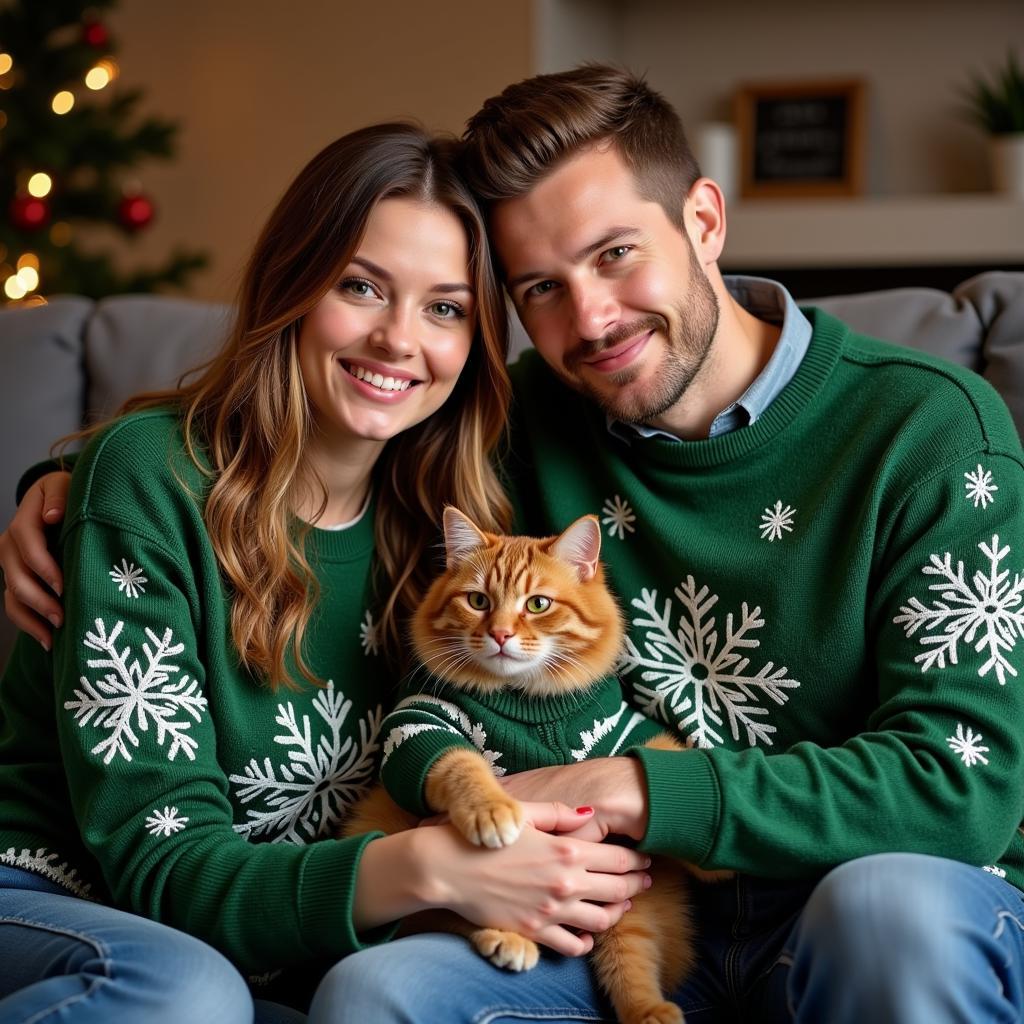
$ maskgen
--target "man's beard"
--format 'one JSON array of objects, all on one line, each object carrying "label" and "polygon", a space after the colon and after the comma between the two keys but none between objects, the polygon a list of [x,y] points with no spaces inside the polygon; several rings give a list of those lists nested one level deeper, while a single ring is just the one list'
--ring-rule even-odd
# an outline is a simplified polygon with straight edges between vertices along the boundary
[{"label": "man's beard", "polygon": [[[562,374],[567,383],[593,400],[612,418],[628,423],[647,423],[662,415],[679,401],[704,364],[716,334],[720,315],[720,304],[690,245],[690,289],[685,299],[675,307],[678,327],[673,332],[666,317],[656,314],[618,326],[600,339],[585,341],[565,355],[565,363],[569,374]],[[580,378],[578,371],[584,360],[591,358],[631,337],[637,337],[653,330],[661,333],[667,341],[666,354],[646,392],[625,393],[625,388],[636,380],[640,371],[630,366],[618,372],[607,374],[606,380],[614,390],[610,393]]]}]

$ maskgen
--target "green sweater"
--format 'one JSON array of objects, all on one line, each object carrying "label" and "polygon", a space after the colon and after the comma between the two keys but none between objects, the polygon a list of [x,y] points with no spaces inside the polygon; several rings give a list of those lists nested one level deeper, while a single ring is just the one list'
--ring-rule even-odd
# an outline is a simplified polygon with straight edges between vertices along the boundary
[{"label": "green sweater", "polygon": [[518,487],[522,529],[539,534],[555,533],[583,513],[597,513],[606,529],[602,556],[628,619],[628,645],[618,669],[634,705],[679,733],[693,748],[682,752],[637,750],[646,770],[651,814],[643,846],[704,865],[782,878],[810,876],[854,857],[890,850],[932,853],[987,867],[1024,887],[1024,843],[1019,832],[1024,795],[1024,478],[1020,443],[1004,404],[979,375],[857,334],[821,311],[806,310],[814,328],[810,347],[794,378],[754,424],[717,438],[679,443],[659,438],[621,440],[609,434],[604,413],[559,382],[532,352],[513,368],[516,400],[509,471]]},{"label": "green sweater", "polygon": [[343,532],[311,530],[307,551],[321,586],[321,600],[310,624],[307,652],[310,665],[328,684],[271,691],[240,668],[230,634],[229,601],[202,518],[204,481],[183,451],[177,418],[158,410],[125,417],[92,441],[76,465],[62,538],[65,572],[65,625],[56,635],[53,665],[55,692],[43,683],[51,669],[39,646],[22,636],[0,686],[0,861],[44,874],[77,894],[108,900],[206,939],[248,971],[274,970],[320,957],[336,959],[381,935],[357,936],[351,918],[355,874],[361,854],[373,835],[329,842],[347,808],[376,777],[382,709],[390,703],[389,678],[374,635],[369,579],[373,545],[372,510]]},{"label": "green sweater", "polygon": [[497,776],[557,764],[622,753],[665,731],[625,703],[619,678],[611,676],[599,681],[586,691],[546,697],[530,697],[510,687],[482,695],[440,683],[428,686],[429,693],[412,688],[384,720],[381,778],[393,799],[412,813],[423,817],[433,812],[422,797],[426,774],[442,753],[458,747],[480,751]]}]

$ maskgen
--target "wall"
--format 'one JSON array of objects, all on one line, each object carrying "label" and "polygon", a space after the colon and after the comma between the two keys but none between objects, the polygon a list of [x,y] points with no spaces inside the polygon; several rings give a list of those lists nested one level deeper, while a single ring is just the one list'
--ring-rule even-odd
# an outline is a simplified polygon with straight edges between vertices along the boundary
[{"label": "wall", "polygon": [[483,4],[475,0],[378,0],[365,6],[334,0],[304,0],[286,5],[274,0],[178,0],[174,3],[122,0],[107,19],[119,45],[120,86],[145,89],[144,111],[180,121],[178,156],[173,162],[144,164],[137,178],[158,205],[158,220],[124,254],[132,263],[159,262],[177,241],[209,249],[215,262],[194,280],[191,295],[221,300],[232,296],[244,258],[270,208],[294,174],[322,146],[347,131],[382,119],[416,117],[431,129],[456,131],[483,99],[532,71],[531,14],[528,0]]}]

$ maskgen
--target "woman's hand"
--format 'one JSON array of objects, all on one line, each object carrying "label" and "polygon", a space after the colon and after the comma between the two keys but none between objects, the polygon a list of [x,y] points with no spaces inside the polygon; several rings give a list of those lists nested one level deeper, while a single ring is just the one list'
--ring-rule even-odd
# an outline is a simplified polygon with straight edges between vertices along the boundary
[{"label": "woman's hand", "polygon": [[0,564],[5,580],[4,603],[5,613],[15,626],[31,635],[46,649],[50,649],[53,634],[46,620],[56,627],[62,624],[62,607],[54,596],[62,593],[62,572],[48,550],[44,529],[63,520],[71,475],[65,472],[53,472],[41,478],[28,490],[7,530],[0,534]]},{"label": "woman's hand", "polygon": [[594,933],[605,930],[619,920],[629,907],[629,899],[650,885],[648,856],[625,848],[586,841],[569,834],[550,834],[537,826],[565,832],[593,816],[558,804],[523,804],[527,824],[514,844],[496,850],[472,846],[451,824],[426,826],[370,842],[362,856],[353,917],[358,930],[422,909],[449,908],[476,925],[517,932],[564,955],[579,956],[592,950]]}]

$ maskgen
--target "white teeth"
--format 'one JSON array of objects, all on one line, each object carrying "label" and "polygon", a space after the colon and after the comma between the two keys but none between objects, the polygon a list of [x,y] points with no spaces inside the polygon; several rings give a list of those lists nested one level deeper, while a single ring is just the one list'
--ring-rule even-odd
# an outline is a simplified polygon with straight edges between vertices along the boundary
[{"label": "white teeth", "polygon": [[413,382],[408,379],[395,378],[370,371],[360,366],[352,366],[347,369],[350,374],[360,380],[370,384],[383,391],[407,391]]}]

